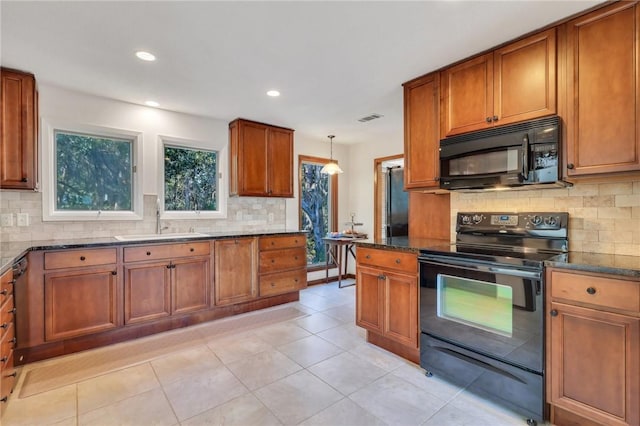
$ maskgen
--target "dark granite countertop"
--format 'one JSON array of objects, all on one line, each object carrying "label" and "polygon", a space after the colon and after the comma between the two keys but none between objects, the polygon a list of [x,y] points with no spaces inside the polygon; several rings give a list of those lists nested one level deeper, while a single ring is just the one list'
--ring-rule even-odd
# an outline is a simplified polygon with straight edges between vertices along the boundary
[{"label": "dark granite countertop", "polygon": [[[570,252],[566,255],[562,255],[545,262],[546,266],[573,270],[578,271],[600,273],[636,278],[640,278],[640,254],[636,256],[578,252]],[[448,245],[449,241],[445,240],[418,238],[398,237],[388,239],[372,240],[355,240],[358,246],[385,249],[418,252],[422,248],[432,248],[443,245]]]},{"label": "dark granite countertop", "polygon": [[199,233],[203,236],[159,239],[139,239],[127,241],[120,241],[113,237],[105,237],[81,239],[74,239],[64,240],[62,239],[50,240],[15,242],[4,242],[0,243],[0,273],[2,273],[11,267],[14,262],[31,251],[42,250],[63,249],[108,246],[116,246],[140,244],[163,243],[179,242],[201,240],[220,239],[234,237],[262,236],[288,234],[296,234],[306,231],[292,230],[285,230],[281,231],[259,231],[237,232],[203,233]]}]

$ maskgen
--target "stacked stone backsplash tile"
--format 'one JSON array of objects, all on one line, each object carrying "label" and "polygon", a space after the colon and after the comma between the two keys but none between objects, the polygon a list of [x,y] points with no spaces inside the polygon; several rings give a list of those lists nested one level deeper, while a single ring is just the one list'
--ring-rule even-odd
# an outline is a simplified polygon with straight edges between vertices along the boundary
[{"label": "stacked stone backsplash tile", "polygon": [[565,211],[569,213],[569,242],[570,250],[600,253],[640,256],[640,181],[611,183],[579,183],[570,188],[521,191],[466,193],[455,192],[451,194],[452,238],[455,238],[455,217],[458,212],[471,211],[519,212],[526,211]]},{"label": "stacked stone backsplash tile", "polygon": [[[42,222],[42,194],[35,192],[9,191],[0,191],[0,214],[12,213],[14,217],[14,227],[0,227],[0,241],[32,241],[56,239],[63,240],[99,237],[111,237],[116,235],[154,233],[156,229],[156,195],[144,195],[144,221],[94,221]],[[286,220],[285,199],[241,197],[227,199],[227,218],[206,220],[162,220],[163,233],[180,232],[187,232],[192,229],[197,232],[281,231],[285,229]],[[29,227],[17,227],[15,218],[17,213],[29,213]]]}]

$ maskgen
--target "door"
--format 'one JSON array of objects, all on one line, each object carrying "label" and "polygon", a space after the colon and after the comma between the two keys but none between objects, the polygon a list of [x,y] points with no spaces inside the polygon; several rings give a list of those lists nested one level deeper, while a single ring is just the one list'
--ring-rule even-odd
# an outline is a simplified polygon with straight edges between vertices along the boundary
[{"label": "door", "polygon": [[381,270],[372,268],[364,267],[358,265],[357,269],[356,304],[356,324],[366,329],[382,334],[384,329],[383,320],[383,312],[384,306],[383,302],[385,289],[384,276]]},{"label": "door", "polygon": [[566,78],[567,106],[566,117],[567,176],[575,176],[640,170],[640,88],[638,82],[638,58],[640,54],[640,8],[633,2],[617,2],[609,6],[588,14],[566,24]]},{"label": "door", "polygon": [[256,298],[258,286],[256,261],[257,257],[257,238],[240,238],[236,239],[215,240],[215,268],[214,299],[215,305],[222,305],[238,303]]},{"label": "door", "polygon": [[171,314],[171,290],[170,286],[171,280],[171,265],[167,261],[155,263],[129,264],[124,266],[124,272],[125,324],[131,324],[166,317]]},{"label": "door", "polygon": [[551,333],[549,353],[550,357],[549,392],[549,403],[604,424],[621,425],[637,425],[640,421],[640,406],[637,399],[640,394],[640,319],[596,310],[552,302],[550,313],[550,327]]},{"label": "door", "polygon": [[272,128],[269,130],[268,153],[268,195],[280,197],[293,197],[293,134],[291,130]]},{"label": "door", "polygon": [[211,285],[209,277],[210,262],[208,258],[183,259],[172,262],[172,297],[173,301],[172,308],[172,313],[177,314],[205,309],[209,306],[209,289]]},{"label": "door", "polygon": [[241,122],[239,125],[239,155],[238,159],[239,187],[239,194],[249,196],[263,196],[268,194],[267,147],[269,130],[267,126],[256,123],[248,122]]}]

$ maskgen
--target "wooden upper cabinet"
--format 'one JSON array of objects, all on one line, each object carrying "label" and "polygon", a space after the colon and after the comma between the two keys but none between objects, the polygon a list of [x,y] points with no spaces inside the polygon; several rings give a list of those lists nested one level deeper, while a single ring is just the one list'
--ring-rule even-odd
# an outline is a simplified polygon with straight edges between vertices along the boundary
[{"label": "wooden upper cabinet", "polygon": [[453,135],[536,118],[556,113],[556,29],[552,28],[451,67],[441,72],[441,130],[440,134],[442,138]]},{"label": "wooden upper cabinet", "polygon": [[405,138],[404,142],[405,164],[405,189],[439,188],[439,133],[438,129],[439,123],[439,73],[434,73],[404,84],[404,124]]},{"label": "wooden upper cabinet", "polygon": [[230,195],[249,196],[284,197],[293,197],[293,130],[263,124],[241,119],[238,119],[230,123]]},{"label": "wooden upper cabinet", "polygon": [[566,81],[566,113],[563,113],[566,125],[567,177],[606,173],[635,171],[640,170],[640,119],[639,115],[640,95],[638,80],[638,68],[640,28],[640,8],[634,2],[618,2],[580,17],[565,24],[566,40],[566,76],[562,81]]},{"label": "wooden upper cabinet", "polygon": [[1,68],[0,73],[1,79],[0,104],[0,189],[35,189],[37,185],[37,98],[35,77],[31,74]]}]

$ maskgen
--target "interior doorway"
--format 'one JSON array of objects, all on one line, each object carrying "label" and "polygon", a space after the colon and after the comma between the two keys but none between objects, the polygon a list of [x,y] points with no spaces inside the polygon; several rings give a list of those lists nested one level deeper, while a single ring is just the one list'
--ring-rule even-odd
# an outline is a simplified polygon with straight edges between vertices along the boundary
[{"label": "interior doorway", "polygon": [[392,156],[374,159],[375,178],[374,176],[374,202],[375,206],[374,215],[375,228],[374,229],[374,237],[376,240],[395,236],[404,236],[408,235],[408,194],[404,189],[404,156],[401,154]]}]

